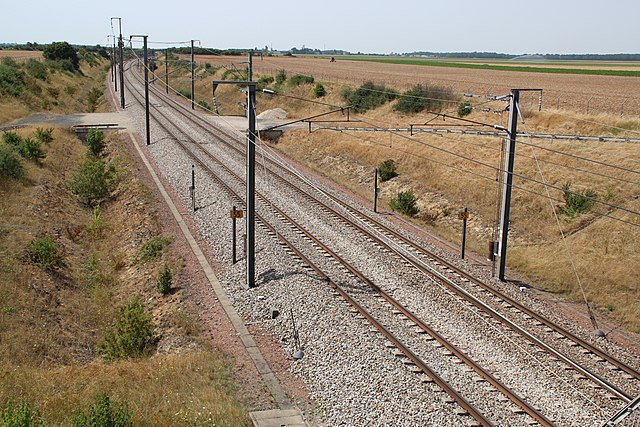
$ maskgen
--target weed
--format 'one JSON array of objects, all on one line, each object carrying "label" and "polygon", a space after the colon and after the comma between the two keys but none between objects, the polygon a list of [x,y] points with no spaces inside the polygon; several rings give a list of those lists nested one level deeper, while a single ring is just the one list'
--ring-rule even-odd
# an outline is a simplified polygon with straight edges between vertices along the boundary
[{"label": "weed", "polygon": [[388,159],[379,164],[378,169],[378,174],[380,182],[384,182],[389,180],[397,176],[396,167],[394,160]]},{"label": "weed", "polygon": [[0,143],[0,177],[6,178],[21,179],[25,177],[26,173],[23,165],[15,150],[8,144]]},{"label": "weed", "polygon": [[95,87],[90,90],[89,91],[87,95],[87,103],[89,112],[95,112],[96,109],[100,101],[103,96],[103,91],[99,88],[95,88]]},{"label": "weed", "polygon": [[91,128],[87,134],[87,152],[88,156],[99,157],[101,156],[105,148],[104,134],[101,130],[96,128]]},{"label": "weed", "polygon": [[72,178],[69,184],[69,188],[72,193],[78,196],[81,202],[86,205],[94,205],[107,198],[117,185],[117,175],[115,167],[101,160],[89,159],[82,164]]},{"label": "weed", "polygon": [[161,256],[164,250],[173,240],[173,238],[169,236],[155,236],[145,243],[141,248],[137,258],[139,262],[144,262],[150,260],[155,259]]},{"label": "weed", "polygon": [[105,285],[108,281],[108,277],[104,273],[101,268],[97,257],[95,253],[92,253],[88,260],[81,265],[83,273],[83,278],[82,278],[84,285],[90,288],[94,288]]},{"label": "weed", "polygon": [[565,206],[560,208],[559,211],[570,219],[574,218],[580,215],[580,214],[588,212],[595,203],[592,199],[597,198],[597,193],[592,190],[588,190],[583,193],[574,192],[570,190],[570,184],[563,185],[563,189],[565,202]]},{"label": "weed", "polygon": [[34,133],[34,138],[41,143],[43,143],[47,144],[53,141],[53,135],[52,137],[53,128],[44,129],[42,128],[37,128]]},{"label": "weed", "polygon": [[156,283],[158,291],[161,295],[166,295],[170,292],[172,283],[172,274],[169,266],[165,263]]},{"label": "weed", "polygon": [[314,83],[314,77],[300,74],[297,74],[288,79],[288,84],[291,86],[298,86],[302,84],[310,84]]},{"label": "weed", "polygon": [[319,97],[323,97],[326,93],[325,87],[320,83],[317,83],[314,88],[313,93],[314,97],[319,98]]},{"label": "weed", "polygon": [[458,117],[463,117],[471,113],[472,109],[472,106],[470,102],[466,101],[458,104],[458,106],[457,113]]},{"label": "weed", "polygon": [[105,359],[110,360],[123,359],[142,356],[150,343],[154,333],[151,314],[145,312],[142,302],[137,298],[119,308],[119,317],[111,329],[107,331],[103,337],[97,342],[98,351]]},{"label": "weed", "polygon": [[206,101],[202,100],[198,100],[194,102],[201,107],[206,110],[211,110],[211,106]]},{"label": "weed", "polygon": [[72,427],[129,427],[133,425],[131,419],[132,415],[126,404],[120,404],[111,400],[107,394],[101,394],[95,400],[93,404],[89,403],[84,411],[80,410],[73,416],[72,423]]},{"label": "weed", "polygon": [[49,237],[41,237],[33,240],[30,244],[30,253],[32,261],[45,270],[51,270],[62,263],[62,257],[54,240]]},{"label": "weed", "polygon": [[191,91],[187,89],[178,89],[177,92],[177,94],[185,98],[190,99],[191,99]]},{"label": "weed", "polygon": [[101,210],[100,205],[93,206],[92,216],[91,220],[86,227],[87,231],[92,237],[96,239],[102,237],[102,233],[105,227],[105,223],[101,215]]},{"label": "weed", "polygon": [[17,408],[12,402],[8,402],[4,409],[0,409],[0,424],[4,427],[44,427],[44,422],[40,415],[38,410],[31,408],[27,402],[22,402]]},{"label": "weed", "polygon": [[22,138],[17,148],[22,157],[28,160],[38,160],[42,159],[46,157],[46,152],[43,150],[39,141],[35,139],[29,138]]},{"label": "weed", "polygon": [[396,197],[391,198],[389,205],[393,211],[397,211],[409,216],[413,217],[419,213],[419,209],[416,204],[418,199],[413,192],[409,191],[405,191],[403,192],[399,192]]},{"label": "weed", "polygon": [[276,74],[275,79],[276,85],[280,86],[281,85],[285,82],[287,78],[286,71],[283,69],[279,69]]}]

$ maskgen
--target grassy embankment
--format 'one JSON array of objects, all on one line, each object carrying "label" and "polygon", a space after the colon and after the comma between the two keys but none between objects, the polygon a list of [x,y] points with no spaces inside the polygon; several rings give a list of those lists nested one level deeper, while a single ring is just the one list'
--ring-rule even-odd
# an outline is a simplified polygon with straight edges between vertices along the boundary
[{"label": "grassy embankment", "polygon": [[[111,399],[111,411],[126,407],[133,425],[237,426],[250,424],[245,405],[239,395],[241,391],[234,383],[233,360],[211,347],[202,336],[197,316],[185,293],[195,278],[184,267],[184,259],[169,249],[173,236],[167,235],[158,215],[159,202],[154,195],[134,174],[137,165],[117,136],[107,138],[105,151],[98,158],[114,167],[115,175],[109,175],[117,185],[104,197],[84,205],[69,185],[79,174],[79,166],[89,160],[87,150],[73,134],[65,129],[52,129],[52,141],[40,143],[40,147],[46,154],[38,160],[21,160],[26,175],[22,178],[0,177],[0,380],[0,409],[25,403],[35,412],[31,425],[86,425],[73,422],[79,411],[85,412],[105,394]],[[20,64],[24,85],[22,91],[14,95],[3,94],[0,104],[2,123],[35,111],[77,112],[106,109],[100,100],[93,106],[86,96],[94,88],[103,88],[105,63],[95,67],[82,66],[83,74],[48,70],[46,80],[34,78]],[[165,265],[170,266],[172,290],[164,296],[157,289],[159,277]],[[126,318],[122,308],[137,300],[143,302],[144,314]],[[120,357],[132,349],[121,339],[108,341],[114,335],[143,344],[128,357]],[[22,140],[36,140],[37,129],[26,128],[15,131]],[[150,320],[151,335],[145,336],[138,327],[144,319]],[[98,179],[85,182],[80,188],[91,189]],[[3,154],[11,150],[4,141],[0,143]]]},{"label": "grassy embankment", "polygon": [[[596,204],[586,212],[575,215],[563,214],[566,205],[565,194],[559,189],[568,184],[571,190],[584,194],[593,191],[600,200],[638,212],[640,205],[637,174],[561,155],[549,150],[555,150],[631,170],[638,171],[639,145],[602,142],[534,140],[521,139],[517,149],[516,174],[512,210],[509,266],[528,275],[535,287],[563,295],[572,301],[581,302],[581,293],[562,242],[553,212],[557,212],[589,301],[604,315],[636,331],[640,331],[640,270],[631,266],[640,265],[640,220],[637,215]],[[370,200],[374,168],[387,159],[394,159],[400,176],[382,184],[382,206],[400,191],[410,190],[417,195],[420,212],[413,220],[453,242],[460,242],[460,225],[456,213],[466,207],[471,211],[468,246],[484,256],[491,238],[496,208],[497,185],[495,179],[500,156],[500,139],[496,137],[447,135],[423,135],[411,137],[406,133],[317,131],[312,133],[300,129],[287,131],[274,147],[296,160],[320,172],[364,197]],[[627,119],[606,115],[590,116],[561,111],[525,111],[526,129],[531,132],[636,137],[640,127],[640,119]],[[340,125],[355,126],[408,127],[408,123],[422,123],[432,117],[425,114],[399,114],[390,103],[361,114],[351,114],[351,119],[366,121]],[[258,112],[277,107],[285,108],[291,118],[301,118],[332,109],[293,98],[258,94]],[[219,86],[217,94],[222,114],[243,114],[237,102],[244,100],[236,88]],[[285,94],[312,100],[314,84],[290,85],[285,82],[277,87]],[[325,82],[326,96],[315,100],[334,105],[347,105],[341,94],[344,88],[340,85]],[[211,70],[196,87],[197,98],[209,99],[210,90],[205,86],[210,77],[222,78],[225,68]],[[467,118],[506,126],[506,114],[500,116],[475,110]],[[543,187],[531,180],[542,180],[535,161],[537,156],[545,181],[557,188],[550,189],[553,209]],[[457,107],[455,103],[445,111],[455,116]],[[338,113],[322,119],[346,119]],[[631,223],[609,219],[607,214]]]}]

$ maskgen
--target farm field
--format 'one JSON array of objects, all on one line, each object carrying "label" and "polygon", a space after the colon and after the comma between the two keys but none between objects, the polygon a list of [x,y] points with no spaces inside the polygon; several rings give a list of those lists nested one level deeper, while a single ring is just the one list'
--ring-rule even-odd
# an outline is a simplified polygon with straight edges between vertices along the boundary
[{"label": "farm field", "polygon": [[[640,78],[624,76],[536,73],[517,71],[507,71],[370,62],[338,59],[334,64],[325,58],[303,57],[265,57],[254,60],[254,72],[274,76],[279,69],[285,69],[289,74],[300,73],[314,76],[318,81],[358,85],[368,80],[401,90],[405,90],[417,84],[425,83],[449,87],[459,94],[469,93],[494,96],[505,95],[513,88],[543,88],[543,109],[559,109],[582,113],[603,113],[627,116],[640,116]],[[245,57],[203,56],[197,56],[197,62],[208,62],[213,65],[235,63],[238,68],[244,67],[241,63]],[[538,94],[529,94],[521,98],[524,108],[538,108]]]},{"label": "farm field", "polygon": [[7,57],[11,58],[18,61],[22,60],[26,60],[30,58],[40,59],[44,56],[42,51],[30,51],[8,50],[0,50],[0,60]]}]

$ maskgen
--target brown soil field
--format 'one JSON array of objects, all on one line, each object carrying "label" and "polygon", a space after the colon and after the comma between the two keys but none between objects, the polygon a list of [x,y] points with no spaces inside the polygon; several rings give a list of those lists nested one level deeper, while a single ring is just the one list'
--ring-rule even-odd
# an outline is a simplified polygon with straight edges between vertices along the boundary
[{"label": "brown soil field", "polygon": [[[274,76],[279,69],[285,69],[290,76],[297,73],[312,75],[319,81],[327,82],[357,84],[367,81],[388,85],[400,90],[405,90],[417,84],[424,83],[449,87],[461,95],[465,93],[496,96],[508,94],[511,88],[543,88],[543,110],[550,108],[562,109],[582,113],[599,113],[618,114],[627,117],[640,115],[640,79],[632,77],[567,74],[568,75],[486,70],[379,63],[360,61],[339,60],[333,63],[326,59],[303,57],[256,57],[254,63],[254,73]],[[221,56],[215,57],[203,55],[197,57],[196,62],[209,62],[214,65],[227,65],[234,64],[239,68],[246,67],[241,62],[245,61],[245,57],[233,56]],[[538,93],[532,93],[521,96],[522,105],[527,108],[538,109]]]},{"label": "brown soil field", "polygon": [[17,61],[26,60],[30,58],[41,59],[44,57],[42,51],[30,51],[8,50],[0,50],[0,59],[7,57],[11,58]]}]

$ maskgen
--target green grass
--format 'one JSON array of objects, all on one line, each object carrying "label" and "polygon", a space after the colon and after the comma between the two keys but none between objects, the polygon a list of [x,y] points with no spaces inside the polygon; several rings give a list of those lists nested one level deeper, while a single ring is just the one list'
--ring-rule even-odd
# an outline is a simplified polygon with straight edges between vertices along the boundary
[{"label": "green grass", "polygon": [[[397,57],[365,56],[341,56],[337,59],[347,60],[377,62],[383,63],[413,65],[476,69],[504,71],[546,73],[553,74],[571,74],[594,75],[640,77],[640,71],[632,70],[610,70],[578,68],[567,68],[539,67],[527,65],[504,65],[488,64],[485,62],[496,62],[493,60],[485,60],[484,63],[469,63],[469,59],[461,62],[446,60],[447,61],[427,58]],[[559,63],[549,62],[545,62],[545,64],[551,63],[560,65]],[[564,60],[563,64],[568,63]],[[621,64],[614,64],[618,66]]]}]

